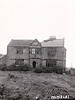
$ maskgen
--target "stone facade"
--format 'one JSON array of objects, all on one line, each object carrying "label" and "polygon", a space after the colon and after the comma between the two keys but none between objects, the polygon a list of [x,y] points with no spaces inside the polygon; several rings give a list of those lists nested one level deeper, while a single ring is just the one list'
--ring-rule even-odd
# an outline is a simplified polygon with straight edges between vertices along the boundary
[{"label": "stone facade", "polygon": [[6,65],[7,57],[7,55],[2,55],[0,58],[0,66],[1,66],[4,65],[2,66]]},{"label": "stone facade", "polygon": [[33,68],[37,67],[41,65],[47,67],[56,65],[59,66],[65,67],[66,65],[66,50],[64,46],[64,39],[61,39],[51,38],[42,42],[39,42],[37,39],[33,40],[11,40],[7,47],[7,66],[9,66],[15,64],[27,64]]}]

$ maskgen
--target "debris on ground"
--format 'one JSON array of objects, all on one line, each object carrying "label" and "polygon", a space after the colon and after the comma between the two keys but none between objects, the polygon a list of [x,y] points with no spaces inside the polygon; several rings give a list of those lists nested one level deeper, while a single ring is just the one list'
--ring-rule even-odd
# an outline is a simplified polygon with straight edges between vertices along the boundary
[{"label": "debris on ground", "polygon": [[10,71],[0,71],[0,100],[2,99],[3,100],[51,100],[51,96],[68,96],[70,98],[75,98],[75,76],[65,75],[67,74],[61,75],[62,74],[57,75],[59,74],[46,73],[42,73],[38,74],[40,73],[26,72]]}]

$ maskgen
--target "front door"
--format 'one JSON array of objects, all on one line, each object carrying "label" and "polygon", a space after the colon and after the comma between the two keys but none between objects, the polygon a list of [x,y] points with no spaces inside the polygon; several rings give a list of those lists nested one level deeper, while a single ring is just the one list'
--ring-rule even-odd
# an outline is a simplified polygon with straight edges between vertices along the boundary
[{"label": "front door", "polygon": [[33,61],[33,68],[36,68],[36,63],[37,62]]}]

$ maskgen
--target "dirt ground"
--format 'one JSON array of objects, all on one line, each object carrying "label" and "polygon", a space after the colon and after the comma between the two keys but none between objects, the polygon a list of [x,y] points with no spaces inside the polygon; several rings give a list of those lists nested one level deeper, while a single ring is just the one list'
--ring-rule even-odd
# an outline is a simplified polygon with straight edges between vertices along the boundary
[{"label": "dirt ground", "polygon": [[52,100],[50,99],[53,97],[61,96],[64,97],[75,98],[75,76],[67,75],[63,75],[51,73],[34,73],[29,71],[29,72],[12,71],[11,71],[0,71],[0,100],[36,100],[35,98],[37,97],[41,98],[37,100]]}]

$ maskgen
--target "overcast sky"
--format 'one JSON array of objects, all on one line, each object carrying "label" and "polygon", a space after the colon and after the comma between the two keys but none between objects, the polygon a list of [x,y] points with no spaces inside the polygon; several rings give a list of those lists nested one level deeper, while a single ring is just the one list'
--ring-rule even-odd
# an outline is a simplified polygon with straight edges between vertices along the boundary
[{"label": "overcast sky", "polygon": [[0,53],[5,54],[7,53],[7,46],[11,39],[33,39],[37,38],[40,41],[42,41],[49,38],[51,36],[57,36],[57,38],[65,37],[65,46],[67,50],[67,59],[66,57],[67,63],[67,67],[71,67],[71,62],[72,64],[72,66],[75,67],[75,0],[0,0]]}]

